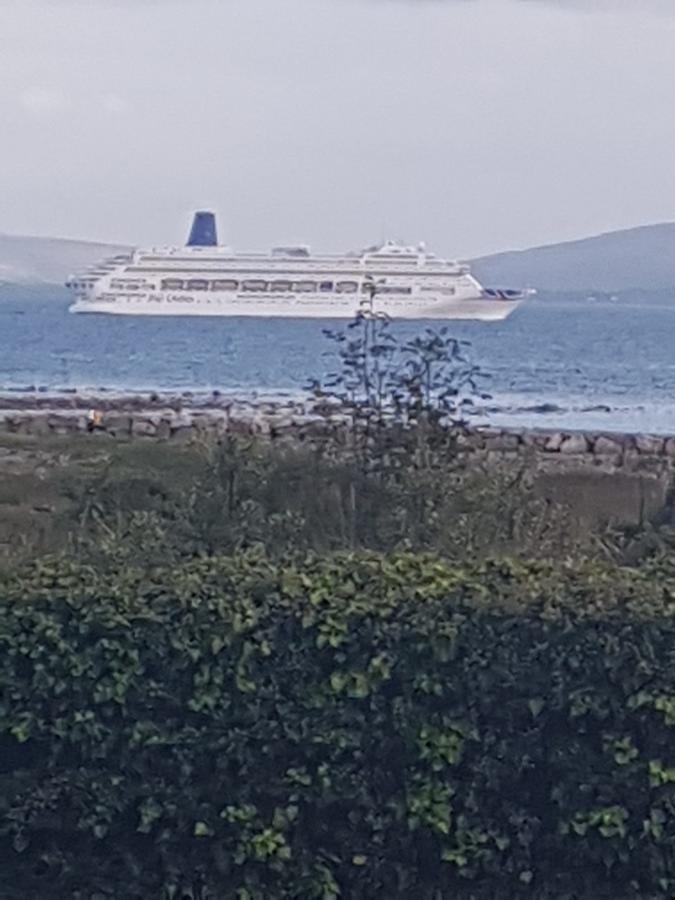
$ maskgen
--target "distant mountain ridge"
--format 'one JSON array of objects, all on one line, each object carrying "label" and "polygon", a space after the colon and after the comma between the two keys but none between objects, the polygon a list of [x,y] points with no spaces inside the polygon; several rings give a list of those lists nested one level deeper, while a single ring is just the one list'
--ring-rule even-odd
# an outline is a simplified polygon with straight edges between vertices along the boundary
[{"label": "distant mountain ridge", "polygon": [[0,284],[7,284],[33,286],[40,285],[60,285],[74,272],[109,256],[122,252],[127,248],[119,245],[53,238],[13,236],[0,234]]},{"label": "distant mountain ridge", "polygon": [[[534,287],[541,291],[564,292],[618,292],[634,290],[675,292],[675,223],[663,223],[607,233],[579,240],[484,256],[471,261],[472,269],[481,281],[489,285]],[[126,246],[53,238],[9,236],[0,234],[0,284],[31,286],[62,285],[70,274],[102,259],[130,249]]]},{"label": "distant mountain ridge", "polygon": [[533,287],[544,291],[567,292],[619,292],[632,290],[661,291],[675,288],[675,223],[663,223],[607,233],[579,240],[490,255],[472,260],[472,270],[484,283]]}]

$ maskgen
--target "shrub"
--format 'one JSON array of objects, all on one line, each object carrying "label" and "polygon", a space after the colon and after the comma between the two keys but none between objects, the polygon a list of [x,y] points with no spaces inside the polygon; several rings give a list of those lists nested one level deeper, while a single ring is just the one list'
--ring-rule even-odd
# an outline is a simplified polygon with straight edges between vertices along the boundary
[{"label": "shrub", "polygon": [[533,487],[534,467],[527,457],[512,463],[496,464],[455,458],[453,434],[438,428],[438,441],[421,457],[404,442],[416,436],[410,431],[400,443],[388,429],[379,436],[392,444],[389,453],[374,455],[378,470],[366,469],[336,442],[334,435],[314,445],[258,440],[233,435],[187,448],[162,447],[162,458],[151,473],[115,459],[93,475],[83,475],[76,483],[78,491],[66,516],[62,514],[56,534],[81,558],[102,565],[165,565],[196,556],[230,555],[258,545],[269,555],[366,549],[381,552],[416,550],[462,559],[498,554],[541,556],[597,553],[598,537],[590,528],[579,529],[565,508],[539,497]]},{"label": "shrub", "polygon": [[674,583],[670,568],[641,570],[500,562],[457,568],[429,557],[352,555],[283,563],[244,553],[238,557],[197,561],[150,574],[123,569],[115,575],[63,562],[43,562],[3,583],[0,611],[0,894],[5,898],[303,898],[624,898],[668,898],[675,892],[675,763],[671,730],[675,724]]}]

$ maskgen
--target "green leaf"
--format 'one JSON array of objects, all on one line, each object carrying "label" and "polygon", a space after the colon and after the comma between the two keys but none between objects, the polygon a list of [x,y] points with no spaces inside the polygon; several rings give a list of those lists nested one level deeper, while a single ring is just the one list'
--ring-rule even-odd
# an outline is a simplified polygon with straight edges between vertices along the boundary
[{"label": "green leaf", "polygon": [[534,719],[538,718],[545,706],[545,700],[540,697],[536,697],[528,700],[528,707]]}]

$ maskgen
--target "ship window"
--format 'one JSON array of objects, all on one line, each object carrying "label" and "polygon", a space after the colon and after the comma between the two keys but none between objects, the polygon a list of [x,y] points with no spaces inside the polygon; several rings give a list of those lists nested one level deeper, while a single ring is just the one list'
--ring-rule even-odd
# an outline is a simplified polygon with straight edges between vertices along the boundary
[{"label": "ship window", "polygon": [[204,279],[192,279],[187,281],[186,286],[187,290],[201,291],[208,290],[209,286],[209,282]]},{"label": "ship window", "polygon": [[292,289],[292,282],[285,280],[279,280],[271,282],[271,290],[274,292],[290,292]]},{"label": "ship window", "polygon": [[309,248],[305,246],[300,246],[296,247],[277,247],[272,249],[272,256],[284,256],[300,258],[305,258],[310,256]]},{"label": "ship window", "polygon": [[338,293],[354,293],[358,291],[358,286],[356,282],[350,281],[337,282],[336,289]]},{"label": "ship window", "polygon": [[322,292],[332,292],[333,288],[333,281],[325,281],[320,283],[319,290]]},{"label": "ship window", "polygon": [[294,284],[294,288],[296,292],[315,292],[317,288],[316,282],[312,281],[301,281]]},{"label": "ship window", "polygon": [[164,279],[161,283],[161,290],[182,290],[184,286],[183,280],[179,279]]},{"label": "ship window", "polygon": [[239,285],[238,281],[231,279],[221,279],[211,281],[211,291],[232,291],[237,290]]},{"label": "ship window", "polygon": [[252,291],[259,292],[267,290],[267,282],[263,280],[248,280],[242,282],[242,289],[245,291]]},{"label": "ship window", "polygon": [[398,286],[390,285],[386,285],[381,287],[378,291],[378,293],[389,294],[411,294],[411,287]]}]

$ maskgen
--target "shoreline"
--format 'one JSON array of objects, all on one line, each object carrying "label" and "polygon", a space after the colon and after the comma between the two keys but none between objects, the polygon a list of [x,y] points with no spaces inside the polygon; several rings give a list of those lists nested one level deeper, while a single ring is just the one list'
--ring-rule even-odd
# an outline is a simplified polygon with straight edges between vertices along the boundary
[{"label": "shoreline", "polygon": [[[322,404],[310,395],[275,392],[213,391],[139,392],[103,391],[73,392],[0,393],[0,433],[38,436],[86,433],[91,431],[92,414],[96,412],[97,424],[93,432],[120,439],[153,438],[160,440],[184,439],[207,434],[217,436],[229,433],[273,438],[286,437],[302,440],[320,436],[345,421],[335,401]],[[498,456],[513,457],[529,450],[547,458],[558,457],[571,461],[591,457],[597,462],[611,460],[615,465],[642,459],[659,459],[675,468],[675,435],[595,429],[507,426],[467,421],[457,428],[458,443],[463,450],[492,458]]]},{"label": "shoreline", "polygon": [[[0,386],[0,431],[8,428],[1,420],[18,414],[67,413],[74,415],[94,409],[106,412],[168,412],[219,416],[224,412],[232,412],[238,418],[275,417],[280,414],[299,415],[311,419],[316,417],[316,399],[304,389],[282,388],[148,388],[136,389],[114,388],[37,388],[33,386],[10,388]],[[474,431],[496,429],[500,432],[534,432],[603,435],[619,440],[629,436],[645,435],[663,438],[675,437],[675,417],[665,416],[672,426],[660,429],[646,428],[640,420],[646,412],[652,423],[656,412],[646,406],[613,406],[605,402],[584,401],[580,396],[544,401],[509,395],[485,398],[484,403],[465,410],[464,417],[468,429]]]}]

